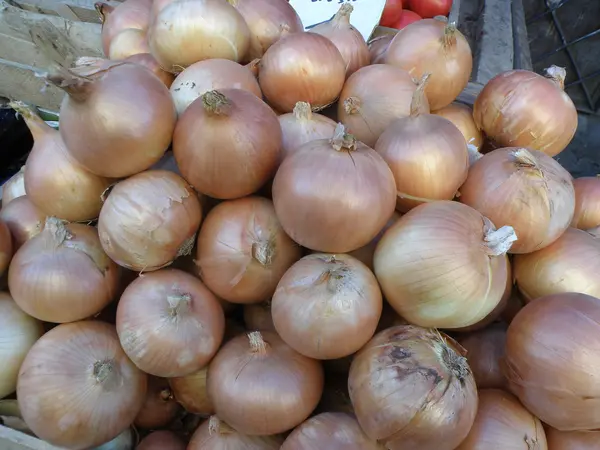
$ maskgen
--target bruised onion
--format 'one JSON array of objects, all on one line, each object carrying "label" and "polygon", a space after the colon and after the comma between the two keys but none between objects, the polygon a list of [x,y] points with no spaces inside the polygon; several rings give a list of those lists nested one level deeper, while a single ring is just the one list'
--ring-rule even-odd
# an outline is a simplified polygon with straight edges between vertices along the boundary
[{"label": "bruised onion", "polygon": [[177,402],[174,399],[167,380],[162,378],[150,376],[149,375],[145,400],[134,421],[135,425],[140,428],[151,429],[162,427],[168,425],[175,417],[179,410]]},{"label": "bruised onion", "polygon": [[573,227],[585,230],[591,229],[600,226],[600,177],[583,177],[572,180],[575,192],[575,210],[571,225]]},{"label": "bruised onion", "polygon": [[116,323],[117,330],[122,347],[130,359],[144,372],[161,377],[172,377],[190,375],[206,365],[217,351],[223,338],[225,325],[224,313],[216,298],[198,278],[176,269],[165,269],[140,276],[127,287],[118,304]]},{"label": "bruised onion", "polygon": [[377,245],[385,233],[401,216],[398,212],[394,211],[391,217],[386,224],[380,231],[368,244],[347,254],[354,257],[366,265],[369,269],[373,270],[373,259],[376,248]]},{"label": "bruised onion", "polygon": [[276,170],[280,159],[281,149],[281,129],[275,113],[260,99],[250,92],[239,89],[222,89],[207,92],[189,106],[179,119],[173,141],[173,151],[179,167],[184,177],[201,193],[220,199],[231,199],[245,196],[254,193],[272,177]]},{"label": "bruised onion", "polygon": [[311,254],[303,258],[292,266],[285,274],[279,283],[272,299],[271,313],[276,331],[287,344],[300,353],[315,359],[334,359],[347,356],[359,350],[375,333],[382,312],[382,297],[376,278],[364,264],[348,255]]},{"label": "bruised onion", "polygon": [[208,391],[218,416],[240,433],[251,435],[270,435],[287,431],[304,421],[317,406],[323,390],[323,370],[319,362],[298,353],[286,344],[274,332],[262,331],[238,336],[225,344],[210,363],[208,374]]},{"label": "bruised onion", "polygon": [[244,305],[243,315],[246,328],[253,331],[276,331],[273,322],[271,311],[271,301],[266,301],[261,303]]},{"label": "bruised onion", "polygon": [[469,106],[459,103],[452,103],[431,113],[445,118],[452,122],[459,130],[463,135],[467,144],[473,145],[478,152],[483,144],[483,135],[480,129],[475,124],[473,117],[473,111]]},{"label": "bruised onion", "polygon": [[4,208],[13,200],[19,197],[26,195],[24,178],[24,174],[25,166],[22,166],[19,171],[7,180],[2,186],[2,208]]},{"label": "bruised onion", "polygon": [[596,450],[600,441],[600,431],[559,431],[550,427],[546,427],[546,434],[549,450]]},{"label": "bruised onion", "polygon": [[4,205],[0,211],[0,221],[7,225],[11,233],[14,250],[18,250],[25,242],[41,232],[45,224],[46,216],[41,210],[32,203],[26,195],[14,199],[9,205]]},{"label": "bruised onion", "polygon": [[473,60],[469,43],[461,32],[457,30],[454,24],[449,24],[437,19],[424,19],[410,24],[397,34],[387,48],[383,62],[408,71],[410,75],[418,79],[429,73],[431,78],[426,88],[426,92],[430,108],[434,111],[442,108],[453,102],[467,85],[471,75]]},{"label": "bruised onion", "polygon": [[146,68],[156,75],[165,85],[166,87],[170,87],[174,80],[174,75],[162,69],[161,67],[151,54],[147,53],[138,53],[130,56],[126,58],[126,61],[138,64]]},{"label": "bruised onion", "polygon": [[343,125],[338,124],[332,138],[312,141],[302,146],[284,160],[276,174],[273,184],[273,199],[278,218],[287,234],[302,246],[323,252],[338,253],[348,252],[364,246],[373,239],[386,223],[393,212],[396,196],[395,184],[392,173],[380,156],[373,150],[346,133]]},{"label": "bruised onion", "polygon": [[359,423],[369,438],[380,441],[388,450],[454,450],[467,435],[476,417],[478,403],[476,386],[467,362],[463,356],[461,347],[449,338],[436,330],[407,325],[393,327],[379,333],[353,358],[348,381],[350,397]]},{"label": "bruised onion", "polygon": [[10,291],[16,303],[28,314],[41,320],[58,323],[71,322],[89,317],[99,312],[112,301],[116,293],[119,280],[117,266],[102,250],[97,230],[93,227],[74,223],[66,224],[55,218],[47,218],[43,231],[23,244],[14,257],[10,267],[8,280]]},{"label": "bruised onion", "polygon": [[117,35],[126,30],[138,30],[143,31],[147,30],[150,19],[150,8],[153,0],[127,0],[115,7],[109,4],[101,2],[96,3],[95,6],[100,15],[102,26],[102,44],[105,56],[109,56],[110,46]]},{"label": "bruised onion", "polygon": [[176,400],[187,412],[203,416],[208,416],[214,413],[214,407],[208,395],[207,388],[207,377],[208,367],[205,367],[193,373],[182,377],[175,377],[169,378],[169,384]]},{"label": "bruised onion", "polygon": [[146,271],[155,270],[170,264],[176,257],[190,253],[202,218],[202,210],[197,195],[184,179],[172,172],[161,170],[150,170],[131,177],[117,184],[111,191],[102,208],[98,223],[98,231],[103,248],[110,257],[121,266],[138,271]]},{"label": "bruised onion", "polygon": [[476,384],[479,389],[497,388],[499,389],[505,387],[505,380],[500,367],[500,362],[504,356],[504,352],[506,337],[506,325],[499,323],[490,326],[482,330],[475,331],[459,339],[460,344],[465,348],[468,363],[472,371]]},{"label": "bruised onion", "polygon": [[483,87],[474,104],[474,118],[477,125],[491,139],[501,146],[526,147],[543,152],[550,156],[554,156],[564,150],[574,136],[578,121],[577,111],[569,95],[564,92],[565,69],[552,65],[546,72],[546,77],[524,70],[515,70],[502,73],[493,78]]},{"label": "bruised onion", "polygon": [[210,290],[223,299],[236,303],[257,303],[268,299],[272,296],[279,281],[287,269],[301,257],[301,248],[285,234],[276,215],[272,202],[260,197],[248,197],[221,203],[208,214],[198,236],[196,259],[200,275]]},{"label": "bruised onion", "polygon": [[146,436],[139,444],[136,448],[136,450],[186,450],[186,445],[181,438],[180,438],[173,432],[165,430],[158,431],[155,431]]},{"label": "bruised onion", "polygon": [[383,36],[379,36],[374,38],[368,42],[368,45],[370,57],[370,64],[379,64],[384,62],[385,52],[393,39],[396,33],[393,34],[387,34]]},{"label": "bruised onion", "polygon": [[486,317],[500,302],[505,292],[509,267],[506,253],[517,238],[511,226],[505,226],[497,229],[490,221],[475,210],[458,202],[440,201],[418,206],[398,220],[384,235],[377,247],[374,257],[374,270],[385,297],[394,309],[409,322],[425,327],[460,328],[474,324]]},{"label": "bruised onion", "polygon": [[511,225],[519,238],[510,249],[510,253],[528,253],[545,248],[560,237],[569,226],[573,217],[575,204],[575,195],[571,175],[556,161],[543,153],[523,148],[510,147],[495,150],[485,155],[470,168],[468,178],[460,189],[459,201],[476,209],[491,220],[496,226]]},{"label": "bruised onion", "polygon": [[12,238],[11,232],[7,224],[3,222],[0,222],[0,276],[4,274],[9,267],[15,249]]},{"label": "bruised onion", "polygon": [[311,109],[311,105],[305,102],[298,102],[294,107],[293,112],[283,114],[278,117],[282,132],[282,147],[283,157],[287,156],[303,145],[314,140],[331,138],[337,124],[332,119],[320,114],[312,113]]},{"label": "bruised onion", "polygon": [[[411,110],[411,102],[417,86],[408,72],[392,66],[381,64],[376,64],[360,69],[348,79],[341,93],[337,108],[338,118],[356,138],[369,146],[373,147],[382,133],[395,119],[408,116]],[[429,107],[426,99],[423,99],[421,106],[424,114],[429,112]]]},{"label": "bruised onion", "polygon": [[315,111],[322,109],[336,101],[342,89],[346,76],[346,65],[342,56],[336,46],[326,37],[313,33],[295,33],[282,38],[270,47],[265,53],[259,64],[259,83],[262,91],[269,104],[281,112],[291,112],[298,101],[309,102]]},{"label": "bruised onion", "polygon": [[17,388],[17,396],[21,413],[26,423],[37,436],[53,445],[75,449],[85,449],[99,445],[111,440],[130,426],[142,405],[147,384],[146,375],[134,366],[122,350],[113,326],[102,322],[92,321],[82,321],[57,326],[40,338],[29,351],[20,369]]},{"label": "bruised onion", "polygon": [[280,436],[252,436],[243,434],[235,430],[221,420],[216,416],[212,416],[197,428],[186,450],[280,450],[283,440]]},{"label": "bruised onion", "polygon": [[545,423],[561,431],[599,429],[600,425],[600,380],[597,375],[600,362],[600,299],[588,295],[576,293],[562,293],[539,298],[528,304],[518,313],[508,328],[503,371],[511,391],[516,394],[527,409]]}]

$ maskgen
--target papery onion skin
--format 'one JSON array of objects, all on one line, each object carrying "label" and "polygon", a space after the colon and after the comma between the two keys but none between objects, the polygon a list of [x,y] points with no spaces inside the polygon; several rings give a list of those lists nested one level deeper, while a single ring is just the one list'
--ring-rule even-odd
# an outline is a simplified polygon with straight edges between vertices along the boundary
[{"label": "papery onion skin", "polygon": [[43,334],[44,330],[41,322],[23,312],[17,305],[9,294],[4,292],[0,292],[0,359],[2,363],[0,370],[0,399],[10,394],[15,391],[17,384],[17,379],[20,367],[28,352],[33,345]]},{"label": "papery onion skin", "polygon": [[588,230],[600,226],[600,195],[600,177],[583,177],[572,180],[575,191],[575,210],[571,226],[579,229]]},{"label": "papery onion skin", "polygon": [[333,134],[336,126],[336,122],[329,118],[323,115],[311,112],[311,105],[305,102],[298,102],[294,107],[293,112],[279,115],[278,118],[282,131],[282,152],[284,157],[292,153],[301,146],[314,140],[330,138]]},{"label": "papery onion skin", "polygon": [[264,55],[259,64],[259,83],[262,91],[269,104],[283,113],[291,112],[298,101],[303,101],[311,104],[314,110],[320,110],[335,102],[341,92],[346,76],[346,66],[342,56],[336,46],[326,37],[313,33],[297,33],[284,37],[271,46]]},{"label": "papery onion skin", "polygon": [[93,227],[75,223],[65,224],[55,218],[48,218],[43,231],[23,244],[13,259],[9,272],[8,280],[10,291],[16,303],[28,314],[41,320],[58,323],[71,322],[89,317],[99,312],[115,298],[119,280],[117,266],[102,250],[97,230]]},{"label": "papery onion skin", "polygon": [[501,146],[526,147],[541,151],[550,156],[555,156],[567,146],[574,136],[578,121],[577,111],[571,99],[564,91],[564,80],[566,73],[563,69],[553,66],[548,70],[555,78],[548,78],[526,70],[515,70],[502,73],[491,79],[479,94],[474,104],[474,118],[477,125],[491,139]]},{"label": "papery onion skin", "polygon": [[180,117],[190,104],[208,91],[226,89],[241,89],[250,92],[262,100],[262,94],[256,77],[247,67],[226,59],[210,59],[197,62],[188,67],[178,75],[171,86],[170,91],[178,114]]},{"label": "papery onion skin", "polygon": [[238,336],[225,344],[210,363],[208,375],[208,391],[218,416],[239,432],[250,435],[270,435],[287,431],[304,421],[316,407],[322,394],[324,379],[322,366],[318,361],[305,357],[286,345],[276,333],[264,331]]},{"label": "papery onion skin", "polygon": [[478,330],[458,339],[460,343],[466,351],[466,356],[478,389],[501,389],[506,386],[506,382],[501,370],[500,362],[504,356],[504,352],[506,337],[506,325],[499,323],[490,326],[482,330]]},{"label": "papery onion skin", "polygon": [[111,440],[130,426],[143,403],[147,384],[146,375],[134,366],[121,349],[114,326],[102,322],[82,321],[57,326],[40,338],[27,355],[20,369],[17,390],[20,410],[26,423],[36,435],[54,445],[77,449],[85,449],[99,445]]},{"label": "papery onion skin", "polygon": [[386,224],[376,236],[366,245],[348,253],[349,255],[354,257],[360,261],[368,267],[373,272],[373,261],[374,255],[377,245],[387,230],[401,217],[400,213],[394,211],[391,217]]},{"label": "papery onion skin", "polygon": [[300,353],[315,359],[337,359],[353,354],[369,341],[375,332],[382,312],[382,297],[376,278],[366,266],[356,259],[347,255],[312,254],[304,257],[290,268],[280,281],[272,298],[271,311],[276,331],[286,343]]},{"label": "papery onion skin", "polygon": [[26,241],[38,234],[42,231],[47,216],[32,203],[26,195],[14,199],[9,205],[4,205],[0,211],[0,221],[7,225],[10,231],[15,251],[19,249]]},{"label": "papery onion skin", "polygon": [[348,383],[350,396],[359,423],[369,438],[379,440],[388,450],[454,450],[467,435],[474,421],[477,410],[477,388],[465,358],[461,354],[461,347],[446,336],[435,330],[406,325],[393,327],[378,333],[355,357],[351,366]]},{"label": "papery onion skin", "polygon": [[198,278],[177,269],[165,269],[141,276],[128,286],[120,299],[117,311],[116,325],[121,345],[128,356],[142,371],[156,376],[167,377],[186,376],[199,370],[207,364],[217,351],[223,339],[225,324],[224,314],[220,305],[215,297]]},{"label": "papery onion skin", "polygon": [[11,232],[8,226],[4,222],[0,222],[0,275],[3,275],[8,268],[11,262],[13,255],[14,246],[13,245]]},{"label": "papery onion skin", "polygon": [[208,365],[198,371],[186,376],[169,378],[169,382],[175,398],[184,408],[187,412],[203,416],[208,416],[214,413],[214,407],[208,395],[206,383],[207,379]]},{"label": "papery onion skin", "polygon": [[178,437],[175,433],[165,430],[158,431],[155,431],[151,433],[142,440],[136,448],[136,450],[186,450],[186,445],[182,439]]},{"label": "papery onion skin", "polygon": [[575,293],[563,293],[538,298],[524,307],[517,315],[508,328],[503,371],[511,391],[516,394],[528,410],[547,424],[561,431],[600,429],[600,382],[597,376],[600,359],[599,343],[600,299],[588,295]]},{"label": "papery onion skin", "polygon": [[283,441],[280,436],[255,436],[245,435],[235,430],[222,421],[217,416],[213,416],[208,420],[204,421],[197,429],[192,437],[187,450],[279,450]]},{"label": "papery onion skin", "polygon": [[[338,118],[357,139],[369,146],[373,147],[382,133],[395,119],[408,116],[411,110],[411,102],[417,86],[408,72],[393,66],[381,64],[377,64],[361,68],[347,80],[341,93],[337,108],[338,112]],[[425,98],[422,107],[424,113],[430,112],[427,101]]]},{"label": "papery onion skin", "polygon": [[225,1],[215,0],[206,0],[184,1],[170,1],[160,10],[156,11],[148,32],[148,40],[152,54],[164,69],[174,73],[178,73],[185,68],[196,62],[213,58],[229,59],[238,62],[243,60],[249,48],[250,40],[250,31],[243,17],[232,5]]},{"label": "papery onion skin", "polygon": [[209,91],[190,105],[178,121],[173,141],[173,151],[179,167],[184,177],[201,193],[220,199],[232,199],[247,196],[257,191],[271,178],[277,169],[281,155],[281,128],[275,114],[264,102],[248,91],[237,89],[222,89],[218,91]]},{"label": "papery onion skin", "polygon": [[339,412],[327,412],[312,417],[297,427],[287,438],[281,447],[281,450],[313,450],[319,448],[331,450],[383,450],[384,447],[380,445],[375,441],[368,438],[363,432],[355,418],[350,414]]},{"label": "papery onion skin", "polygon": [[600,441],[600,431],[559,431],[551,427],[546,427],[546,434],[549,450],[596,450]]},{"label": "papery onion skin", "polygon": [[21,196],[26,195],[24,177],[24,172],[25,168],[23,165],[20,170],[11,177],[2,185],[2,208],[4,208],[13,200]]},{"label": "papery onion skin", "polygon": [[147,429],[153,429],[166,426],[173,421],[179,410],[179,405],[174,399],[167,380],[163,378],[148,376],[147,390],[145,400],[134,421],[136,427]]},{"label": "papery onion skin", "polygon": [[274,327],[271,311],[271,301],[267,301],[261,303],[244,305],[243,316],[245,325],[248,330],[255,331],[271,331],[276,332],[275,325]]},{"label": "papery onion skin", "polygon": [[99,2],[95,4],[96,8],[99,12],[102,23],[102,42],[104,53],[108,57],[111,43],[116,35],[127,29],[146,30],[150,20],[150,7],[153,0],[128,0],[114,7],[105,3]]},{"label": "papery onion skin", "polygon": [[460,203],[448,201],[439,201],[418,206],[398,220],[384,235],[377,247],[374,257],[374,269],[385,298],[400,315],[410,322],[421,326],[445,328],[460,328],[475,324],[491,313],[501,300],[505,292],[509,266],[506,251],[514,239],[514,231],[509,227],[497,229],[477,211]]},{"label": "papery onion skin", "polygon": [[431,112],[433,114],[441,116],[452,122],[462,133],[467,143],[472,145],[479,151],[483,143],[483,133],[476,127],[473,117],[473,111],[469,106],[459,103],[454,102],[447,106]]},{"label": "papery onion skin", "polygon": [[108,55],[108,58],[112,60],[124,60],[132,56],[142,54],[148,54],[150,50],[147,40],[146,32],[141,30],[133,29],[126,29],[116,35],[111,42]]},{"label": "papery onion skin", "polygon": [[151,54],[147,53],[141,53],[132,55],[126,58],[126,61],[138,64],[145,67],[153,73],[164,83],[167,88],[170,88],[174,80],[174,75],[162,69],[158,63]]},{"label": "papery onion skin", "polygon": [[479,403],[477,415],[472,428],[465,440],[455,450],[518,450],[523,449],[548,450],[544,429],[540,420],[529,412],[512,394],[498,389],[479,389]]},{"label": "papery onion skin", "polygon": [[390,43],[394,37],[396,33],[377,37],[368,42],[368,46],[370,55],[370,60],[371,64],[378,64],[383,63],[383,59],[386,51]]},{"label": "papery onion skin", "polygon": [[131,177],[117,184],[111,191],[102,208],[98,223],[98,230],[102,245],[107,254],[120,265],[131,270],[142,271],[156,270],[169,264],[177,257],[191,252],[195,236],[202,219],[202,209],[197,195],[184,179],[172,172],[161,170],[150,170]]},{"label": "papery onion skin", "polygon": [[426,88],[426,92],[430,108],[434,111],[442,108],[453,102],[467,85],[471,74],[473,60],[470,47],[466,39],[455,26],[436,19],[424,19],[410,24],[397,34],[388,47],[384,58],[384,62],[408,71],[412,76],[418,79],[430,72],[431,78]]}]

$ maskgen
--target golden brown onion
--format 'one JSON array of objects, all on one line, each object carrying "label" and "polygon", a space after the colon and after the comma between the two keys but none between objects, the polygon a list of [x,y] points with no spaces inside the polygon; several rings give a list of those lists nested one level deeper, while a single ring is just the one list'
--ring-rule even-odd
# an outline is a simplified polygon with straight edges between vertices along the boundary
[{"label": "golden brown onion", "polygon": [[386,231],[402,216],[397,212],[395,210],[391,217],[386,224],[381,230],[368,244],[347,254],[354,257],[366,265],[369,269],[373,270],[373,260],[376,247]]},{"label": "golden brown onion", "polygon": [[166,430],[161,430],[159,431],[155,431],[146,436],[139,444],[136,448],[136,450],[186,450],[186,446],[183,440],[174,433]]},{"label": "golden brown onion", "polygon": [[162,69],[161,67],[151,54],[147,53],[142,53],[138,54],[132,55],[126,58],[126,61],[135,63],[145,67],[153,73],[169,88],[174,80],[174,75]]},{"label": "golden brown onion", "polygon": [[600,380],[597,375],[600,362],[600,299],[583,294],[573,293],[562,293],[539,298],[525,306],[517,315],[508,328],[503,370],[511,391],[516,394],[528,410],[547,424],[561,431],[598,429],[600,425]]},{"label": "golden brown onion", "polygon": [[478,151],[481,149],[483,142],[483,133],[476,127],[473,117],[473,111],[469,106],[456,102],[432,112],[433,114],[441,116],[452,122],[462,133],[467,143],[473,145]]},{"label": "golden brown onion", "polygon": [[57,326],[40,338],[28,353],[20,369],[17,390],[17,396],[21,413],[26,423],[37,436],[53,445],[75,449],[85,449],[97,446],[111,440],[129,427],[143,404],[147,382],[146,375],[133,365],[121,348],[113,325],[95,321],[83,321]]},{"label": "golden brown onion", "polygon": [[476,209],[498,226],[511,225],[519,238],[510,249],[510,253],[528,253],[545,248],[560,237],[571,223],[575,205],[575,195],[571,175],[556,161],[543,153],[523,148],[510,147],[495,150],[485,155],[471,167],[466,181],[460,189],[459,201]]},{"label": "golden brown onion", "polygon": [[167,380],[163,378],[149,376],[145,400],[134,421],[136,427],[147,429],[153,429],[166,426],[173,421],[179,411],[179,407],[177,403],[174,399]]},{"label": "golden brown onion", "polygon": [[124,60],[132,56],[142,54],[148,54],[150,50],[147,39],[146,31],[135,29],[125,29],[114,36],[113,40],[111,41],[108,54],[108,58],[112,60]]},{"label": "golden brown onion", "polygon": [[25,195],[14,199],[9,205],[4,205],[0,211],[0,221],[7,225],[11,233],[14,250],[18,250],[25,242],[39,233],[43,229],[46,219],[46,215],[30,201],[28,197]]},{"label": "golden brown onion", "polygon": [[575,191],[575,210],[571,225],[572,227],[587,230],[600,226],[600,177],[583,177],[572,180]]},{"label": "golden brown onion", "polygon": [[204,421],[196,431],[192,437],[187,450],[279,450],[283,441],[282,437],[276,436],[251,436],[243,434],[235,430],[222,421],[217,416],[213,416],[208,420]]},{"label": "golden brown onion", "polygon": [[367,436],[381,442],[388,450],[454,450],[467,435],[475,419],[478,403],[476,386],[466,360],[462,355],[462,348],[448,337],[436,330],[407,325],[393,327],[378,333],[353,359],[348,381],[350,397],[359,423]]},{"label": "golden brown onion", "polygon": [[138,271],[151,271],[169,265],[176,257],[190,253],[202,218],[202,210],[197,195],[184,179],[172,172],[161,170],[150,170],[131,177],[117,184],[111,191],[102,208],[98,223],[98,229],[103,248],[111,258],[121,266]]},{"label": "golden brown onion", "polygon": [[271,331],[276,332],[271,312],[271,300],[255,304],[250,304],[244,305],[243,312],[243,316],[246,329],[253,331]]},{"label": "golden brown onion", "polygon": [[484,389],[495,388],[500,389],[505,387],[506,383],[500,367],[500,361],[504,356],[504,352],[506,337],[506,325],[498,323],[481,330],[476,331],[459,338],[459,343],[465,348],[468,363],[472,371],[478,389]]},{"label": "golden brown onion", "polygon": [[0,222],[0,276],[4,274],[9,267],[15,248],[12,237],[11,232],[7,224],[3,222]]},{"label": "golden brown onion", "polygon": [[379,36],[374,38],[368,42],[368,46],[370,55],[370,64],[380,64],[384,62],[385,52],[393,39],[396,33],[393,34],[388,34],[383,36]]},{"label": "golden brown onion", "polygon": [[22,166],[19,171],[7,180],[2,186],[2,208],[4,208],[13,200],[21,196],[26,195],[24,177],[25,166]]},{"label": "golden brown onion", "polygon": [[491,139],[501,146],[526,147],[543,152],[550,156],[554,156],[564,150],[574,136],[578,121],[577,111],[571,99],[564,91],[565,69],[553,66],[547,70],[546,77],[524,70],[515,70],[502,73],[491,79],[479,94],[474,105],[474,118],[477,125]]},{"label": "golden brown onion", "polygon": [[214,404],[217,415],[239,432],[250,435],[270,435],[284,432],[293,428],[305,420],[316,407],[323,391],[323,370],[319,362],[300,354],[284,343],[276,333],[265,331],[238,336],[225,344],[210,363],[208,374],[208,393]]},{"label": "golden brown onion", "polygon": [[110,49],[110,44],[118,34],[125,30],[132,29],[145,31],[148,27],[150,19],[150,8],[153,0],[128,0],[115,6],[101,2],[96,3],[95,6],[100,16],[102,24],[102,42],[104,53],[108,57]]},{"label": "golden brown onion", "polygon": [[177,402],[182,405],[187,412],[203,416],[208,416],[214,413],[214,407],[208,395],[207,388],[207,378],[208,366],[207,366],[189,375],[181,377],[171,377],[168,381],[174,396]]},{"label": "golden brown onion", "polygon": [[298,101],[310,103],[314,110],[320,110],[335,102],[341,92],[345,79],[346,65],[342,56],[336,46],[326,37],[313,33],[295,33],[282,38],[268,49],[259,63],[259,83],[262,91],[269,104],[281,112],[291,112]]},{"label": "golden brown onion", "polygon": [[551,427],[546,427],[546,434],[549,450],[597,450],[600,439],[600,431],[559,431]]}]

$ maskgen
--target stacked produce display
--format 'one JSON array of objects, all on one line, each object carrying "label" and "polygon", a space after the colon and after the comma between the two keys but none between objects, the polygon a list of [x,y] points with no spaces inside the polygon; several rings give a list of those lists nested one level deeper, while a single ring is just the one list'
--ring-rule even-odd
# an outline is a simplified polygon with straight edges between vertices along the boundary
[{"label": "stacked produce display", "polygon": [[392,36],[367,43],[349,23],[353,7],[344,3],[333,19],[306,32],[298,15],[286,0],[128,0],[115,8],[100,3],[106,59],[83,58],[70,67],[58,60],[48,67],[47,80],[65,90],[58,131],[45,123],[32,107],[16,100],[10,105],[24,118],[36,142],[23,169],[4,185],[0,221],[0,271],[6,284],[0,302],[0,416],[12,418],[19,428],[57,447],[70,449],[215,450],[376,450],[580,450],[600,447],[600,280],[600,178],[574,179],[554,158],[571,140],[578,124],[575,108],[563,89],[565,70],[553,66],[543,75],[518,70],[500,74],[485,85],[473,108],[454,102],[469,82],[473,61],[468,43],[456,27],[439,17],[417,20]]}]

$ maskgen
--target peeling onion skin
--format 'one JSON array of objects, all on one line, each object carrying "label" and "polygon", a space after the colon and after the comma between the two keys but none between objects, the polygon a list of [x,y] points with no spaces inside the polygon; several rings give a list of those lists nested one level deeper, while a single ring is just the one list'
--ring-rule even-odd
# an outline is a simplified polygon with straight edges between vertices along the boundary
[{"label": "peeling onion skin", "polygon": [[137,271],[150,271],[159,269],[168,265],[177,257],[191,252],[195,236],[202,219],[202,209],[197,195],[184,179],[172,172],[161,170],[150,170],[131,177],[117,184],[111,191],[102,208],[98,223],[98,231],[104,250],[118,264],[126,268]]},{"label": "peeling onion skin", "polygon": [[200,415],[205,417],[214,414],[214,407],[208,395],[207,386],[207,380],[208,366],[207,366],[191,374],[181,377],[173,377],[168,380],[174,396],[178,403],[182,405],[185,410],[190,413]]},{"label": "peeling onion skin", "polygon": [[545,423],[561,431],[590,430],[600,428],[600,382],[597,375],[600,362],[599,324],[600,320],[600,299],[588,295],[575,293],[562,293],[538,298],[524,307],[517,315],[508,328],[503,371],[510,389],[521,401],[527,409]]},{"label": "peeling onion skin", "polygon": [[572,180],[575,191],[575,210],[571,226],[580,229],[587,230],[595,228],[600,226],[600,177],[583,177]]},{"label": "peeling onion skin", "polygon": [[395,222],[401,218],[401,214],[395,211],[394,212],[391,217],[386,224],[376,236],[366,245],[348,253],[351,257],[352,256],[360,261],[364,264],[372,271],[374,270],[373,263],[374,255],[377,245],[385,233]]},{"label": "peeling onion skin", "polygon": [[479,151],[483,144],[483,135],[480,129],[475,124],[473,117],[473,111],[469,106],[456,102],[439,109],[431,112],[434,114],[446,118],[456,126],[463,135],[467,144],[471,144]]},{"label": "peeling onion skin", "polygon": [[42,231],[47,216],[32,203],[26,195],[14,199],[9,205],[4,205],[0,211],[0,221],[8,226],[10,231],[15,252],[27,241]]},{"label": "peeling onion skin", "polygon": [[134,421],[135,426],[139,428],[150,429],[160,428],[169,425],[175,418],[179,411],[179,405],[174,399],[167,380],[163,378],[148,376],[147,390],[145,400]]},{"label": "peeling onion skin", "polygon": [[168,89],[174,81],[174,75],[162,69],[158,63],[151,54],[147,53],[141,53],[132,55],[126,58],[126,61],[138,64],[148,69],[160,79],[165,85]]},{"label": "peeling onion skin", "polygon": [[475,421],[468,436],[455,450],[548,450],[545,432],[539,419],[526,410],[516,397],[509,393],[498,389],[479,389],[479,406]]},{"label": "peeling onion skin", "polygon": [[137,369],[121,349],[114,326],[98,321],[82,321],[58,326],[48,332],[36,342],[25,359],[19,373],[17,394],[20,410],[26,423],[37,436],[53,445],[79,450],[97,446],[113,439],[130,426],[143,403],[147,384],[147,375]]},{"label": "peeling onion skin", "polygon": [[0,222],[0,276],[4,274],[9,267],[13,254],[14,247],[11,232],[8,226],[4,222]]},{"label": "peeling onion skin", "polygon": [[550,156],[555,156],[565,149],[574,136],[578,122],[577,111],[571,99],[564,91],[564,80],[567,72],[553,65],[549,70],[555,78],[548,78],[526,70],[515,70],[502,73],[491,79],[484,87],[474,103],[474,118],[477,125],[491,139],[501,146],[509,147],[526,147],[543,152]]},{"label": "peeling onion skin", "polygon": [[283,441],[281,437],[276,435],[272,436],[251,436],[240,433],[235,430],[222,421],[217,416],[213,416],[208,420],[204,421],[197,429],[190,442],[187,450],[279,450]]},{"label": "peeling onion skin", "polygon": [[43,231],[23,244],[13,259],[9,271],[9,287],[15,301],[26,313],[43,321],[58,323],[71,322],[84,319],[98,313],[114,299],[118,287],[119,277],[117,266],[103,251],[98,236],[97,230],[93,227],[76,223],[64,224],[56,218],[48,218]]},{"label": "peeling onion skin", "polygon": [[116,326],[121,344],[128,357],[142,370],[149,374],[161,377],[171,377],[184,376],[194,373],[206,365],[216,353],[223,339],[225,327],[225,320],[223,310],[215,297],[199,279],[182,271],[173,269],[166,269],[142,275],[127,287],[118,304]]},{"label": "peeling onion skin", "polygon": [[454,450],[467,435],[475,419],[478,404],[477,389],[466,360],[462,355],[462,348],[448,337],[435,330],[406,325],[392,327],[377,334],[353,359],[348,380],[350,397],[359,423],[368,436],[379,441],[389,450]]},{"label": "peeling onion skin", "polygon": [[600,441],[600,431],[559,431],[551,427],[546,427],[546,433],[549,450],[596,450]]},{"label": "peeling onion skin", "polygon": [[139,444],[136,448],[136,450],[186,450],[186,444],[173,432],[165,430],[158,431],[155,431],[146,436]]},{"label": "peeling onion skin", "polygon": [[2,186],[2,208],[4,208],[13,200],[21,196],[26,195],[24,178],[24,174],[25,166],[22,166],[18,172],[11,177]]}]

